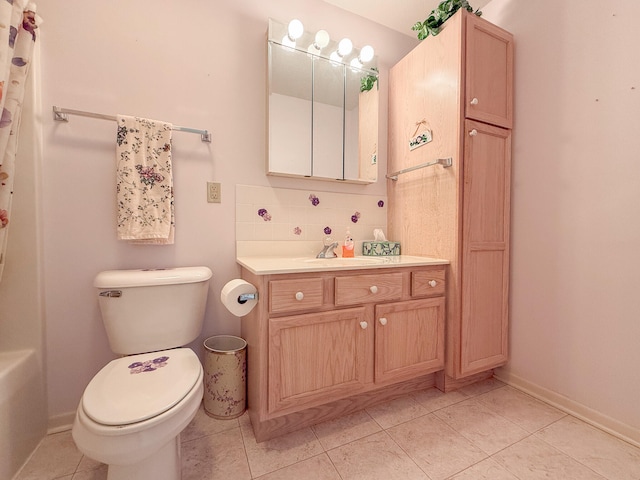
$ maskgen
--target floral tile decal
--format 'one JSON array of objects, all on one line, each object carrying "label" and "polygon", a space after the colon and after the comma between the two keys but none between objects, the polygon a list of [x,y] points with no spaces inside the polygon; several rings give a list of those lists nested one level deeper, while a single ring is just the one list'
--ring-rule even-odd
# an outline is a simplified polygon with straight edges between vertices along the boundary
[{"label": "floral tile decal", "polygon": [[302,231],[302,229],[298,226],[294,228],[293,233],[296,235],[301,235]]},{"label": "floral tile decal", "polygon": [[257,211],[258,215],[263,218],[264,221],[271,221],[272,217],[271,216],[266,209],[262,208]]},{"label": "floral tile decal", "polygon": [[379,200],[377,204],[380,208],[384,207],[384,202],[383,200]]},{"label": "floral tile decal", "polygon": [[332,231],[332,229],[328,226],[326,226],[323,231],[326,235],[330,235]]},{"label": "floral tile decal", "polygon": [[143,362],[134,362],[127,367],[130,369],[130,374],[135,374],[154,371],[162,367],[166,366],[169,358],[168,356],[162,356],[154,359]]},{"label": "floral tile decal", "polygon": [[357,223],[360,218],[361,215],[360,212],[356,211],[351,217],[351,221],[354,223]]},{"label": "floral tile decal", "polygon": [[317,206],[320,202],[319,198],[315,195],[314,194],[310,194],[309,197],[309,199],[313,206]]}]

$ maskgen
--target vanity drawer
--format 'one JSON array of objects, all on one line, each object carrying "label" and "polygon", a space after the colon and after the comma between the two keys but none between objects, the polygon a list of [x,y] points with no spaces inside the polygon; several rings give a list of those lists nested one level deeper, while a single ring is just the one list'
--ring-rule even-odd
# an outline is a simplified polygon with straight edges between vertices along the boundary
[{"label": "vanity drawer", "polygon": [[269,281],[269,312],[274,313],[288,312],[312,309],[321,307],[323,303],[324,291],[322,278],[305,278],[307,279],[284,280]]},{"label": "vanity drawer", "polygon": [[412,272],[411,279],[411,294],[413,297],[422,296],[437,296],[445,294],[445,269],[443,268],[438,269],[417,271]]},{"label": "vanity drawer", "polygon": [[339,306],[356,305],[360,304],[384,301],[399,300],[402,296],[402,273],[393,273],[391,274],[363,275],[338,277],[335,278],[335,305]]}]

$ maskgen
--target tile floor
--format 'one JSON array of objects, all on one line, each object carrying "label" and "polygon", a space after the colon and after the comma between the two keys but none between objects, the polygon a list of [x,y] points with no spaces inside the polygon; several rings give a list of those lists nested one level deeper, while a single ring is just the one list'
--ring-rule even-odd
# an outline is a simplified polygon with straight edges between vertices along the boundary
[{"label": "tile floor", "polygon": [[[335,420],[320,424],[260,444],[256,443],[247,414],[238,419],[221,421],[210,418],[201,410],[182,435],[183,480],[289,480],[374,480],[453,479],[457,480],[576,479],[640,480],[640,449],[622,441],[496,380],[491,379],[448,394],[429,389]],[[106,480],[106,467],[82,455],[76,448],[68,431],[47,436],[15,480]]]}]

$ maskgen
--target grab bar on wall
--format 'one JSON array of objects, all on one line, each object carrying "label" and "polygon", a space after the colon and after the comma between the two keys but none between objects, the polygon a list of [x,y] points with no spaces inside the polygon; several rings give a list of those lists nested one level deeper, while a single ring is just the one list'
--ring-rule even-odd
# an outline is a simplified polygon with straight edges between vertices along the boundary
[{"label": "grab bar on wall", "polygon": [[448,157],[450,158],[438,159],[432,162],[424,163],[415,166],[400,170],[396,172],[386,175],[386,179],[387,178],[397,182],[398,175],[410,172],[411,171],[440,164],[445,168],[452,167],[452,158]]},{"label": "grab bar on wall", "polygon": [[[58,106],[53,106],[53,117],[55,121],[69,122],[68,115],[74,115],[105,120],[116,121],[117,117],[115,116],[95,113],[57,107]],[[188,127],[173,125],[171,130],[191,133],[200,134],[203,142],[212,143],[211,133],[206,130],[196,129]]]}]

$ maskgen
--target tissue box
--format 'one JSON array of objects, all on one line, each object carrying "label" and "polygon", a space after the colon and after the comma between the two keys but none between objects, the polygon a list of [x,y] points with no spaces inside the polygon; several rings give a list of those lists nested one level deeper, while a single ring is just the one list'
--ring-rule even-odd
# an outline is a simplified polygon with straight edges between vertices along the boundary
[{"label": "tissue box", "polygon": [[363,241],[363,255],[368,256],[395,256],[400,255],[400,243],[391,241]]}]

